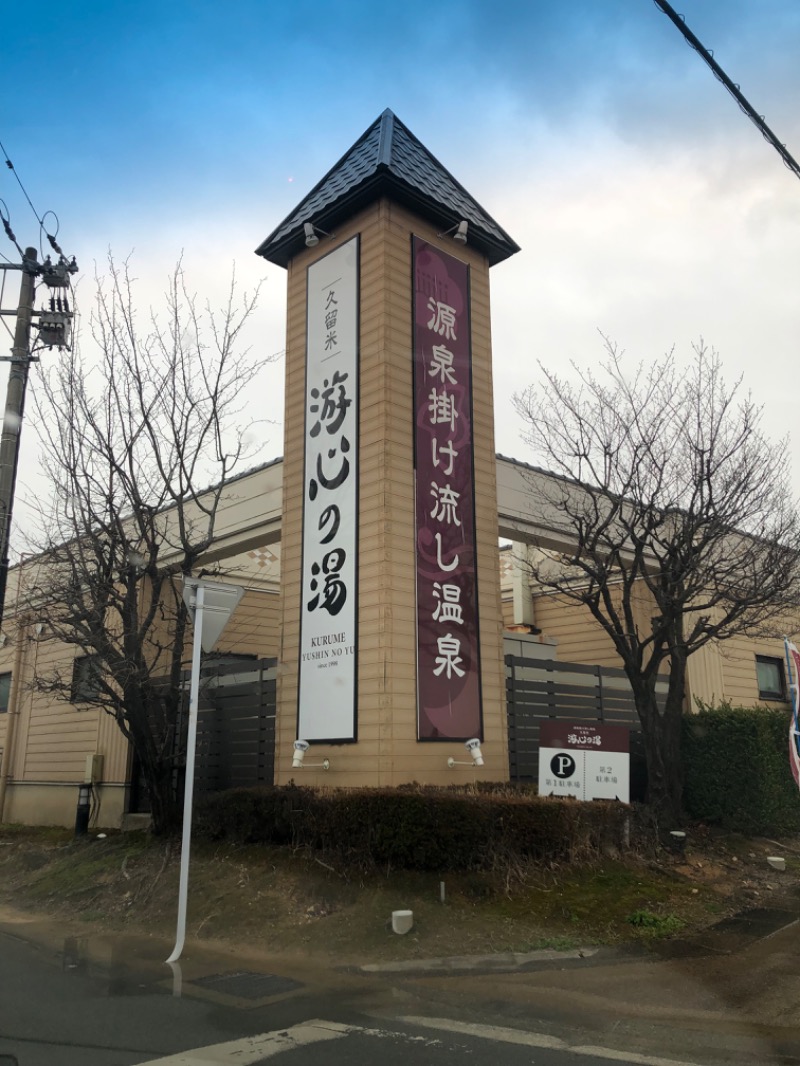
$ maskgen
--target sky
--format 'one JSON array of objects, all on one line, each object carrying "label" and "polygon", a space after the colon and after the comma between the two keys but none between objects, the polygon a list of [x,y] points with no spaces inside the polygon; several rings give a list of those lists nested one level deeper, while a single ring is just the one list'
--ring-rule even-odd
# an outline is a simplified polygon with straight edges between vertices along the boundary
[{"label": "sky", "polygon": [[[247,340],[267,358],[285,346],[285,272],[253,255],[254,249],[388,106],[522,247],[520,252],[491,271],[497,451],[530,461],[510,398],[541,378],[538,362],[560,373],[598,366],[603,356],[601,333],[623,348],[631,366],[674,349],[683,364],[701,339],[718,350],[730,381],[743,375],[775,439],[793,430],[800,312],[796,283],[800,261],[800,183],[652,0],[539,0],[406,2],[391,8],[360,0],[274,2],[270,0],[75,1],[32,17],[24,4],[5,5],[0,138],[40,216],[50,209],[59,216],[59,243],[79,260],[78,305],[89,310],[94,276],[110,249],[118,259],[131,254],[142,306],[157,302],[178,256],[199,296],[222,301],[234,263],[242,286],[265,285]],[[674,6],[796,158],[800,158],[800,6],[795,0],[682,0]],[[264,368],[253,416],[265,420],[262,460],[282,454],[282,362]],[[38,224],[7,167],[1,168],[0,192],[20,244],[39,244]],[[25,499],[37,493],[36,433],[24,426],[16,526],[26,528]],[[795,487],[800,489],[798,432],[792,444]],[[0,253],[16,254],[0,232]]]}]

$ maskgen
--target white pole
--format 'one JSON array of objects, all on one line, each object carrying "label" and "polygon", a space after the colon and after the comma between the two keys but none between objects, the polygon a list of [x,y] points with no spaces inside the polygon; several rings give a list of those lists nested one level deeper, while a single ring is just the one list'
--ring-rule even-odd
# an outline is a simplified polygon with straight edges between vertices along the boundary
[{"label": "white pole", "polygon": [[199,690],[200,661],[202,641],[204,588],[202,583],[198,583],[195,592],[194,634],[190,688],[190,703],[185,772],[183,825],[176,944],[166,963],[174,963],[181,957],[185,938],[192,814]]}]

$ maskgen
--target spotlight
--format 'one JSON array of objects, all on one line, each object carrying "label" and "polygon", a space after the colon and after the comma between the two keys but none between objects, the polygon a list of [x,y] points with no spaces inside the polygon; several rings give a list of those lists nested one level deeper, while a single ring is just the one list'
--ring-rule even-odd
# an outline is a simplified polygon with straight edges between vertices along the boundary
[{"label": "spotlight", "polygon": [[453,235],[453,239],[458,242],[463,244],[467,243],[468,222],[465,220],[461,220],[458,225],[456,231]]},{"label": "spotlight", "polygon": [[440,237],[446,237],[451,236],[454,241],[462,244],[466,244],[469,224],[467,220],[461,220],[445,231],[437,235]]},{"label": "spotlight", "polygon": [[296,740],[294,743],[294,750],[292,764],[293,769],[299,769],[303,767],[304,756],[309,746],[308,742],[301,740]]},{"label": "spotlight", "polygon": [[294,742],[293,750],[292,769],[300,769],[321,768],[326,771],[330,769],[330,761],[326,758],[318,763],[314,763],[304,764],[304,758],[309,746],[309,742],[299,739]]},{"label": "spotlight", "polygon": [[305,243],[307,247],[315,247],[319,242],[320,235],[332,239],[334,235],[324,230],[310,222],[305,222],[303,226],[305,238]]},{"label": "spotlight", "polygon": [[476,737],[465,742],[465,746],[470,754],[475,765],[479,767],[484,765],[484,761],[481,750],[481,741]]},{"label": "spotlight", "polygon": [[466,762],[457,760],[452,757],[448,757],[447,764],[451,769],[457,766],[468,766],[481,767],[485,764],[481,750],[481,741],[476,737],[465,742],[465,745],[471,757],[472,762]]}]

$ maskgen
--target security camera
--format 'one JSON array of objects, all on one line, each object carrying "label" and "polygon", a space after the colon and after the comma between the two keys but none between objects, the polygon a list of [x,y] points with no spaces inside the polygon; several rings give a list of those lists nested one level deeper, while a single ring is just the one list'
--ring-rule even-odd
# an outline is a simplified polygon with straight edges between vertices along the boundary
[{"label": "security camera", "polygon": [[293,769],[298,769],[302,768],[305,754],[309,747],[308,741],[300,740],[296,740],[293,746],[294,748],[292,764]]},{"label": "security camera", "polygon": [[471,756],[475,766],[480,767],[484,765],[484,761],[481,750],[481,741],[476,737],[465,742],[465,746]]}]

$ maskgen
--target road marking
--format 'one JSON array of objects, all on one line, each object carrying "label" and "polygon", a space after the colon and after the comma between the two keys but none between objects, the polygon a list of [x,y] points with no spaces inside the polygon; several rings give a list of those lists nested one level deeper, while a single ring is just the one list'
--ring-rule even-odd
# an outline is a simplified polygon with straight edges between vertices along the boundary
[{"label": "road marking", "polygon": [[[405,1040],[412,1043],[420,1041],[433,1045],[441,1042],[386,1029],[373,1029],[316,1019],[288,1028],[224,1043],[197,1048],[142,1063],[138,1066],[247,1066],[298,1047],[354,1035]],[[586,1045],[572,1045],[560,1038],[547,1034],[502,1027],[415,1016],[405,1016],[395,1020],[416,1027],[501,1042],[559,1051],[639,1066],[699,1066],[695,1063]]]},{"label": "road marking", "polygon": [[460,1022],[452,1020],[414,1016],[404,1016],[396,1020],[409,1025],[482,1038],[495,1041],[568,1052],[575,1055],[591,1056],[617,1062],[630,1063],[639,1066],[699,1066],[695,1063],[614,1050],[608,1048],[583,1045],[572,1045],[560,1038],[546,1034],[501,1027]]},{"label": "road marking", "polygon": [[292,1027],[228,1042],[193,1049],[142,1063],[139,1066],[246,1066],[304,1045],[341,1038],[353,1031],[353,1027],[322,1020],[313,1020]]}]

